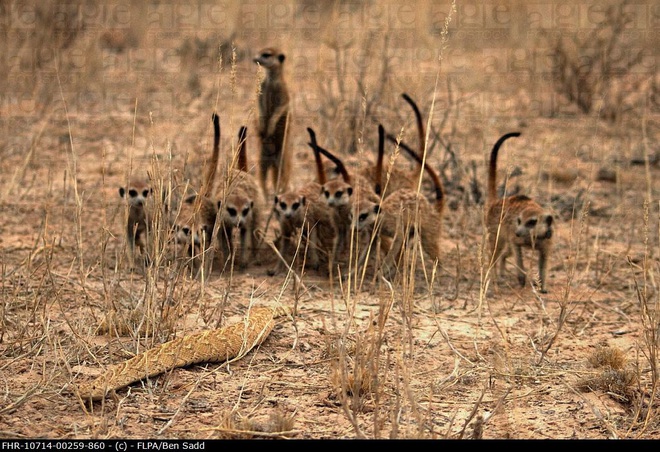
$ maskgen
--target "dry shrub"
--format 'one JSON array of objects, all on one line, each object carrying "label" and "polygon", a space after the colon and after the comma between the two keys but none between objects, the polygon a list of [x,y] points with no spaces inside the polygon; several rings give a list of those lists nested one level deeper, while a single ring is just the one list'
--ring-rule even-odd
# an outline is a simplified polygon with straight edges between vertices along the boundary
[{"label": "dry shrub", "polygon": [[598,21],[585,34],[583,29],[577,29],[572,32],[564,32],[548,37],[553,63],[553,82],[556,91],[562,95],[582,113],[588,114],[597,109],[600,117],[609,121],[617,121],[625,108],[624,103],[630,108],[644,101],[649,82],[654,86],[652,70],[645,71],[645,60],[652,48],[650,44],[634,41],[629,31],[635,22],[635,14],[628,6],[628,1],[615,4],[611,4],[602,10],[594,10],[593,18]]},{"label": "dry shrub", "polygon": [[627,359],[623,351],[617,348],[603,346],[599,346],[595,352],[588,357],[588,363],[594,368],[601,368],[605,367],[616,370],[620,370],[624,368],[627,363]]},{"label": "dry shrub", "polygon": [[627,403],[634,401],[634,388],[638,381],[637,374],[633,369],[627,368],[627,360],[624,353],[620,349],[611,347],[600,347],[588,359],[588,363],[599,372],[584,379],[577,384],[579,389],[586,392],[603,391],[618,400]]}]

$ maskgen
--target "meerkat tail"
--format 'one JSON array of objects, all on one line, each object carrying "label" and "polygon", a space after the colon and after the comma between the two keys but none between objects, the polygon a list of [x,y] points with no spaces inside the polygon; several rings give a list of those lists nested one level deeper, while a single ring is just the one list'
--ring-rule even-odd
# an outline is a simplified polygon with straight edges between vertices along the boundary
[{"label": "meerkat tail", "polygon": [[214,132],[214,141],[212,155],[207,167],[206,173],[200,191],[200,196],[207,197],[211,194],[219,160],[220,134],[220,129],[219,116],[214,111],[212,117]]},{"label": "meerkat tail", "polygon": [[502,145],[508,138],[521,136],[521,132],[511,132],[500,137],[491,150],[488,178],[488,187],[487,196],[489,201],[494,201],[497,197],[497,159],[499,150]]},{"label": "meerkat tail", "polygon": [[[317,144],[315,145],[311,142],[307,144],[313,148],[314,148],[319,152],[325,156],[330,160],[336,165],[338,170],[341,174],[343,179],[346,183],[351,184],[351,178],[349,173],[342,161],[333,154],[327,150],[323,148]],[[308,132],[312,129],[308,128]]]},{"label": "meerkat tail", "polygon": [[425,128],[420,111],[417,105],[409,95],[405,93],[402,94],[403,99],[409,103],[413,109],[415,115],[418,128],[419,146],[419,156],[423,155],[425,149],[426,133]]},{"label": "meerkat tail", "polygon": [[314,153],[318,182],[320,185],[324,185],[326,182],[326,177],[322,162],[320,153],[317,148],[318,146],[316,139],[316,135],[313,129],[307,128],[308,132],[310,136],[311,143],[310,144]]},{"label": "meerkat tail", "polygon": [[383,169],[384,149],[385,134],[384,127],[379,123],[378,128],[379,137],[378,135],[378,153],[376,167],[375,188],[375,192],[377,195],[381,195],[382,189],[382,173]]},{"label": "meerkat tail", "polygon": [[248,164],[247,159],[246,142],[247,136],[247,126],[241,126],[239,130],[238,137],[238,169],[245,172],[249,172]]},{"label": "meerkat tail", "polygon": [[435,190],[436,204],[436,209],[441,212],[444,207],[444,199],[445,195],[444,188],[443,184],[438,174],[433,169],[428,162],[424,161],[420,155],[419,155],[407,145],[404,145],[400,147],[413,158],[417,162],[421,165],[423,165],[424,169],[430,176],[433,182]]}]

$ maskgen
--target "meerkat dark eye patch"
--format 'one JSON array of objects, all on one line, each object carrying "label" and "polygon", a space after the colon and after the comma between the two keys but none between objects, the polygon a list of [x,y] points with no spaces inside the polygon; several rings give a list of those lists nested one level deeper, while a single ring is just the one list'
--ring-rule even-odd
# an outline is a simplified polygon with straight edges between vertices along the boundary
[{"label": "meerkat dark eye patch", "polygon": [[301,205],[297,202],[292,205],[292,210],[297,210],[300,206]]},{"label": "meerkat dark eye patch", "polygon": [[286,210],[287,208],[287,204],[283,202],[281,202],[280,205],[281,210]]},{"label": "meerkat dark eye patch", "polygon": [[261,57],[264,58],[268,58],[272,57],[272,53],[266,52],[265,52],[261,54]]},{"label": "meerkat dark eye patch", "polygon": [[188,227],[184,227],[182,229],[181,227],[181,231],[187,236],[190,235],[190,229]]},{"label": "meerkat dark eye patch", "polygon": [[532,228],[536,226],[538,222],[539,221],[535,218],[530,220],[529,220],[525,223],[525,227],[528,228]]},{"label": "meerkat dark eye patch", "polygon": [[335,192],[335,196],[336,198],[340,198],[343,194],[343,191],[341,190],[339,190]]},{"label": "meerkat dark eye patch", "polygon": [[237,212],[238,211],[234,208],[229,207],[228,209],[227,207],[227,211],[231,217],[236,216]]},{"label": "meerkat dark eye patch", "polygon": [[368,217],[368,213],[363,213],[358,216],[360,217],[358,217],[360,222],[361,222],[365,221]]},{"label": "meerkat dark eye patch", "polygon": [[330,194],[329,191],[325,191],[324,194],[324,195],[326,198],[330,198]]},{"label": "meerkat dark eye patch", "polygon": [[144,190],[142,193],[143,197],[146,197],[144,198],[148,197],[148,196],[150,192],[150,190]]},{"label": "meerkat dark eye patch", "polygon": [[249,213],[251,208],[247,207],[242,210],[242,216],[246,217]]},{"label": "meerkat dark eye patch", "polygon": [[134,189],[130,189],[128,192],[130,197],[136,197],[138,194],[138,192]]}]

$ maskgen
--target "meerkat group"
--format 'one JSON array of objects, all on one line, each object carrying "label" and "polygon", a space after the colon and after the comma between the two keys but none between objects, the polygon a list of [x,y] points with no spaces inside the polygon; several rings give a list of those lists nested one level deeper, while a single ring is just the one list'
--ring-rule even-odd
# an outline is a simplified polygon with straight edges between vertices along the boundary
[{"label": "meerkat group", "polygon": [[[276,221],[276,243],[279,256],[267,274],[275,275],[281,272],[285,263],[293,263],[295,254],[312,269],[321,270],[332,276],[334,266],[345,264],[346,252],[356,239],[363,242],[357,261],[362,266],[377,242],[385,255],[379,268],[384,276],[393,276],[400,265],[404,250],[410,241],[418,239],[424,254],[437,264],[441,258],[440,240],[446,199],[444,186],[439,175],[426,160],[426,130],[419,107],[405,92],[402,97],[414,110],[419,142],[418,149],[414,150],[379,125],[377,158],[375,162],[350,171],[337,155],[320,146],[314,129],[308,126],[309,146],[314,154],[316,180],[300,181],[291,189],[291,155],[287,141],[291,123],[290,98],[283,72],[284,54],[276,48],[264,49],[252,60],[266,71],[257,97],[258,174],[253,175],[247,163],[247,126],[240,127],[237,145],[237,164],[223,171],[221,181],[217,182],[220,147],[220,121],[217,113],[212,116],[214,135],[213,150],[204,170],[199,190],[182,197],[177,209],[171,211],[173,240],[182,254],[199,270],[201,261],[212,262],[214,253],[206,254],[217,245],[224,264],[235,264],[241,270],[260,262],[259,238],[263,236],[262,222],[269,209]],[[492,148],[488,170],[488,197],[485,220],[492,265],[497,264],[503,274],[507,257],[515,253],[519,284],[526,285],[526,274],[522,258],[522,248],[531,248],[539,254],[539,290],[546,292],[547,269],[554,228],[554,216],[531,199],[520,195],[498,198],[496,194],[497,154],[504,141],[520,134],[516,132],[503,135]],[[118,192],[127,202],[126,234],[130,265],[134,265],[138,250],[146,256],[151,213],[147,205],[153,194],[148,182],[135,178]],[[414,163],[415,169],[404,169],[391,161],[385,166],[385,139],[396,144]],[[434,192],[432,199],[420,192],[421,178],[425,175],[433,182]]]}]

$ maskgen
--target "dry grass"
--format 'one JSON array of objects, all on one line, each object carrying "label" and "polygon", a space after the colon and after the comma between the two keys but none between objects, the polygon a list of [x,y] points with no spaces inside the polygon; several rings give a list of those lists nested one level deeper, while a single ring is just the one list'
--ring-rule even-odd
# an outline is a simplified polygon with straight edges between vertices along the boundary
[{"label": "dry grass", "polygon": [[[356,2],[220,5],[199,2],[200,9],[160,1],[137,4],[11,0],[0,7],[3,29],[1,70],[8,75],[1,97],[0,264],[0,437],[97,438],[633,438],[658,439],[658,260],[660,237],[656,155],[660,120],[654,96],[656,67],[644,58],[635,75],[652,85],[632,84],[624,89],[645,100],[619,112],[615,123],[602,122],[598,110],[583,114],[555,93],[540,27],[553,36],[562,13],[577,36],[582,29],[569,6],[508,1],[484,4],[418,1],[412,9],[396,2]],[[440,262],[424,260],[418,243],[406,249],[396,277],[389,280],[352,266],[336,280],[287,262],[287,272],[270,279],[266,270],[278,260],[273,222],[262,225],[261,263],[242,271],[210,252],[211,270],[197,278],[171,246],[165,218],[159,218],[149,244],[153,265],[133,273],[127,268],[123,218],[127,210],[116,192],[132,174],[148,174],[157,182],[155,197],[199,186],[201,169],[211,150],[210,113],[221,112],[223,164],[234,162],[238,127],[253,124],[259,73],[249,57],[266,44],[281,46],[287,55],[287,75],[295,90],[292,138],[297,178],[308,180],[314,172],[305,129],[312,125],[325,145],[354,167],[374,157],[379,122],[409,145],[418,142],[413,117],[400,101],[402,91],[416,100],[428,121],[425,159],[440,173],[448,195]],[[500,157],[509,188],[529,195],[555,210],[560,228],[549,272],[549,295],[517,286],[513,269],[499,282],[488,271],[482,219],[486,155],[499,135],[520,128],[523,136]],[[238,361],[176,369],[135,384],[88,408],[69,391],[79,381],[90,381],[109,366],[182,335],[220,327],[238,321],[252,303],[294,307],[294,318],[280,322],[262,345]],[[627,29],[639,34],[641,52],[650,27],[651,2],[625,6],[640,19]],[[413,166],[407,159],[388,145],[393,165]],[[257,164],[256,137],[248,135],[250,165]],[[175,213],[178,200],[165,197],[163,202]]]}]

